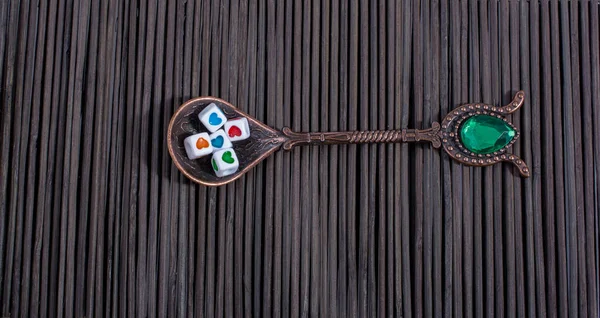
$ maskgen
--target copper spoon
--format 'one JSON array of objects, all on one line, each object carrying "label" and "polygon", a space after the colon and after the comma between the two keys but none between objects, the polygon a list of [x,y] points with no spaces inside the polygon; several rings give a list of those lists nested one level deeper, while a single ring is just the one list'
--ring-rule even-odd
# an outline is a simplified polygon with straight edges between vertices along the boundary
[{"label": "copper spoon", "polygon": [[[475,166],[487,166],[504,161],[514,164],[523,177],[529,177],[530,171],[524,161],[517,156],[506,151],[519,138],[519,132],[505,116],[518,110],[524,102],[524,92],[519,90],[510,104],[500,107],[480,103],[466,104],[458,107],[446,115],[441,125],[434,121],[432,127],[424,130],[412,129],[374,131],[318,132],[295,132],[286,126],[280,131],[267,126],[224,100],[214,97],[201,97],[190,100],[183,104],[172,117],[168,128],[167,141],[169,152],[177,168],[186,176],[197,183],[209,186],[220,186],[234,181],[278,149],[291,150],[294,146],[303,145],[378,143],[430,142],[434,148],[442,147],[450,157],[466,165]],[[247,118],[251,133],[248,139],[233,143],[239,160],[239,170],[233,174],[223,177],[216,177],[210,163],[210,156],[194,160],[188,159],[182,141],[190,135],[205,131],[197,116],[200,111],[211,102],[219,106],[227,118],[243,117]],[[460,135],[460,128],[468,119],[478,115],[487,115],[502,121],[514,130],[514,137],[500,149],[487,153],[475,153],[465,147]]]}]

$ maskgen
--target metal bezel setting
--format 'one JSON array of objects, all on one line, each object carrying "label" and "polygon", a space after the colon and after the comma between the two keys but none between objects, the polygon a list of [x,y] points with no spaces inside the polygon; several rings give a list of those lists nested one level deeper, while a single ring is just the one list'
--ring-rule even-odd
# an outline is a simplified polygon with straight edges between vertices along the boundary
[{"label": "metal bezel setting", "polygon": [[[528,177],[531,173],[523,160],[514,154],[508,153],[508,149],[516,142],[520,135],[519,130],[510,122],[506,116],[518,110],[523,104],[525,95],[523,91],[518,91],[512,102],[505,106],[499,107],[481,103],[476,103],[463,105],[455,109],[448,113],[442,122],[440,134],[443,148],[452,158],[466,165],[475,166],[487,166],[504,161],[513,163],[518,169],[522,176]],[[514,137],[508,144],[498,151],[488,154],[477,154],[467,149],[463,144],[460,138],[459,133],[461,127],[465,120],[476,115],[489,115],[501,119],[517,132]]]}]

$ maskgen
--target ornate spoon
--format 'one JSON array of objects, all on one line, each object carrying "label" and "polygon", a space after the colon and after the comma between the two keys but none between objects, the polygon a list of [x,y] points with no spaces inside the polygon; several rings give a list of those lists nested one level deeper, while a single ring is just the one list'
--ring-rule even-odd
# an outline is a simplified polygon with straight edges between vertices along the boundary
[{"label": "ornate spoon", "polygon": [[[177,168],[186,176],[197,183],[209,186],[218,186],[232,182],[248,171],[272,153],[281,148],[288,151],[299,145],[421,142],[430,142],[435,149],[442,146],[448,155],[457,161],[469,166],[487,166],[504,161],[514,164],[523,177],[529,177],[530,171],[524,161],[517,156],[507,152],[509,148],[519,137],[519,132],[505,116],[518,110],[524,102],[524,92],[519,90],[510,104],[500,107],[480,103],[466,104],[458,107],[445,116],[441,125],[434,121],[431,128],[422,130],[412,129],[374,131],[320,132],[295,132],[285,126],[280,132],[262,123],[223,100],[213,97],[200,97],[188,101],[181,106],[173,116],[168,127],[167,140],[169,152]],[[209,155],[193,160],[189,159],[184,144],[184,138],[206,131],[197,115],[207,106],[213,103],[218,106],[228,120],[235,118],[247,118],[249,133],[248,139],[233,142],[233,149],[237,155],[239,166],[235,172],[219,178],[215,173],[214,162]]]}]

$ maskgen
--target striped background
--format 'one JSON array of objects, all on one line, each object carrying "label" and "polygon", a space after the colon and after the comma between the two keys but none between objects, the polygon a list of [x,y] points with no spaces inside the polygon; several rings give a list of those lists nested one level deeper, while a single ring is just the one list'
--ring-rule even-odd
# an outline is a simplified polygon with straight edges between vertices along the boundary
[{"label": "striped background", "polygon": [[[592,1],[308,0],[131,0],[0,0],[0,316],[145,316],[341,316],[509,316],[598,317],[600,174],[600,2]],[[526,92],[525,106],[511,118],[523,135],[513,148],[532,168],[532,177],[524,180],[508,164],[487,168],[465,168],[428,145],[389,145],[312,147],[276,153],[237,182],[217,189],[191,184],[173,165],[166,148],[166,126],[176,107],[190,98],[210,94],[227,100],[272,127],[327,131],[365,129],[426,128],[463,102],[506,104],[520,88]]]}]

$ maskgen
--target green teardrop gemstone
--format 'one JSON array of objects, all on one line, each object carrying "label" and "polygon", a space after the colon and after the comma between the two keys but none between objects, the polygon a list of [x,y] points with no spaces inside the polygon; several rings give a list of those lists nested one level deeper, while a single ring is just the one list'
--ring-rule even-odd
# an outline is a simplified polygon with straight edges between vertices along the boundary
[{"label": "green teardrop gemstone", "polygon": [[487,115],[476,115],[468,118],[460,128],[460,138],[464,147],[476,154],[489,154],[498,151],[510,143],[516,135],[516,131],[507,123],[503,120],[499,118]]}]

